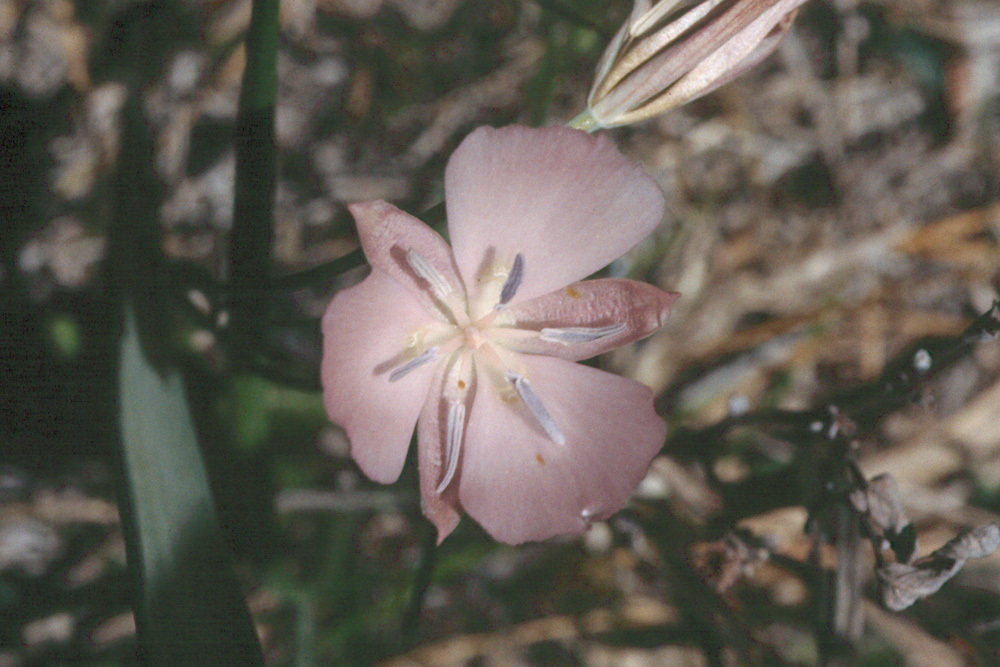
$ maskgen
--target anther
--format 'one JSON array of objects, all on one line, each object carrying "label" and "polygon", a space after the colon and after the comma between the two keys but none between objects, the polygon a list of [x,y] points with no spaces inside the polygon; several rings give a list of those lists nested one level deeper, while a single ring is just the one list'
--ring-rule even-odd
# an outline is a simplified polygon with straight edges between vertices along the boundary
[{"label": "anther", "polygon": [[464,431],[466,407],[463,402],[452,402],[449,407],[446,425],[446,471],[442,480],[436,489],[436,494],[441,494],[448,486],[455,475]]},{"label": "anther", "polygon": [[440,349],[435,346],[427,349],[419,355],[401,366],[398,367],[389,374],[388,381],[394,382],[400,379],[413,370],[433,359]]},{"label": "anther", "polygon": [[540,339],[544,341],[566,345],[577,343],[585,343],[616,335],[625,331],[627,327],[625,322],[601,327],[543,328],[540,332]]},{"label": "anther", "polygon": [[506,305],[515,296],[523,278],[525,261],[523,253],[517,253],[514,259],[512,267],[502,287],[499,301],[497,308]]},{"label": "anther", "polygon": [[566,439],[549,413],[544,406],[540,398],[523,375],[507,371],[505,377],[514,387],[518,394],[549,438],[557,444],[562,445],[566,444]]},{"label": "anther", "polygon": [[406,252],[406,259],[407,263],[416,274],[427,282],[436,296],[443,301],[451,292],[451,287],[441,274],[420,254],[416,251],[411,249]]}]

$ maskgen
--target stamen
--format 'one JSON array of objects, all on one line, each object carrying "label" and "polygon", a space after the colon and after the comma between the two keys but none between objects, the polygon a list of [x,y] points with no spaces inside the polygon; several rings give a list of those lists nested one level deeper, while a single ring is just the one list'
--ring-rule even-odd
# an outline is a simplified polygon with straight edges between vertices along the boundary
[{"label": "stamen", "polygon": [[514,259],[512,267],[502,287],[499,301],[497,308],[506,305],[515,295],[522,281],[524,272],[524,255],[518,252]]},{"label": "stamen", "polygon": [[551,440],[560,445],[565,445],[566,441],[565,437],[543,404],[539,396],[524,377],[508,370],[505,374],[506,379],[513,384],[515,389],[527,407]]},{"label": "stamen", "polygon": [[433,359],[440,349],[435,346],[427,349],[419,355],[408,362],[394,369],[389,375],[388,380],[394,382],[402,378],[411,371]]},{"label": "stamen", "polygon": [[453,478],[456,471],[464,430],[466,408],[464,402],[452,402],[449,408],[446,426],[446,461],[447,467],[444,477],[436,489],[436,493],[440,494],[446,489]]},{"label": "stamen", "polygon": [[565,345],[590,342],[624,332],[628,326],[625,322],[601,327],[578,327],[556,328],[543,328],[540,333],[540,339],[547,342],[559,343]]},{"label": "stamen", "polygon": [[416,274],[426,281],[430,285],[433,292],[439,299],[444,300],[451,292],[451,287],[441,274],[420,254],[411,248],[406,255],[406,261]]}]

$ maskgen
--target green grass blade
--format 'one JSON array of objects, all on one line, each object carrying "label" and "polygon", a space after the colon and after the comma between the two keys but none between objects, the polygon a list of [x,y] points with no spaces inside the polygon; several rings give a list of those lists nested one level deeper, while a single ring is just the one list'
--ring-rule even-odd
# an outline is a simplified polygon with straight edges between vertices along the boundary
[{"label": "green grass blade", "polygon": [[252,667],[265,664],[254,628],[222,540],[208,482],[181,379],[175,371],[162,378],[144,356],[132,310],[128,306],[120,356],[120,412],[125,488],[122,506],[140,649],[147,667],[208,666]]},{"label": "green grass blade", "polygon": [[253,0],[250,26],[246,40],[246,66],[242,82],[235,136],[236,167],[234,201],[234,216],[229,255],[231,285],[234,289],[232,312],[232,352],[238,360],[248,361],[256,351],[267,309],[263,293],[271,273],[270,255],[273,236],[273,211],[276,179],[275,102],[277,86],[277,55],[279,40],[279,0]]}]

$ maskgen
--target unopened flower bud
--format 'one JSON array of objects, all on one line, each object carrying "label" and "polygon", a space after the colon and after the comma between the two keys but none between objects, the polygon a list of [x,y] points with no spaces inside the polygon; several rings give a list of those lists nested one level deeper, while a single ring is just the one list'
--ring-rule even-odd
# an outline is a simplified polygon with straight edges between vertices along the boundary
[{"label": "unopened flower bud", "polygon": [[571,126],[589,130],[628,124],[657,115],[708,93],[739,76],[760,62],[773,51],[790,27],[799,7],[805,0],[635,0],[632,13],[612,40],[599,62],[594,84],[588,98],[588,109],[571,122]]}]

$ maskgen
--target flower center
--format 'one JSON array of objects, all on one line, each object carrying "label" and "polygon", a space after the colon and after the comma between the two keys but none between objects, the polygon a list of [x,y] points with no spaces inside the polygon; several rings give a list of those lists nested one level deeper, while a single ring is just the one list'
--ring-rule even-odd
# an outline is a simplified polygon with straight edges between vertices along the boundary
[{"label": "flower center", "polygon": [[464,336],[465,346],[473,352],[479,349],[488,339],[481,330],[479,326],[473,325],[464,328]]},{"label": "flower center", "polygon": [[[440,358],[445,365],[445,378],[441,396],[447,407],[444,428],[443,474],[435,491],[440,494],[450,485],[456,474],[478,373],[482,373],[482,380],[491,383],[507,402],[519,402],[550,440],[560,445],[566,445],[566,437],[521,369],[515,370],[510,363],[516,361],[506,354],[500,341],[493,343],[490,331],[496,318],[516,296],[525,275],[525,260],[522,252],[516,255],[502,284],[498,280],[490,290],[487,303],[460,305],[453,289],[439,272],[416,251],[409,250],[405,258],[413,272],[425,283],[436,309],[446,322],[445,329],[412,350],[420,352],[389,372],[389,382],[396,382],[417,368]],[[571,343],[590,340],[619,333],[624,324],[608,327],[588,328],[543,329],[541,338],[550,342]]]}]

